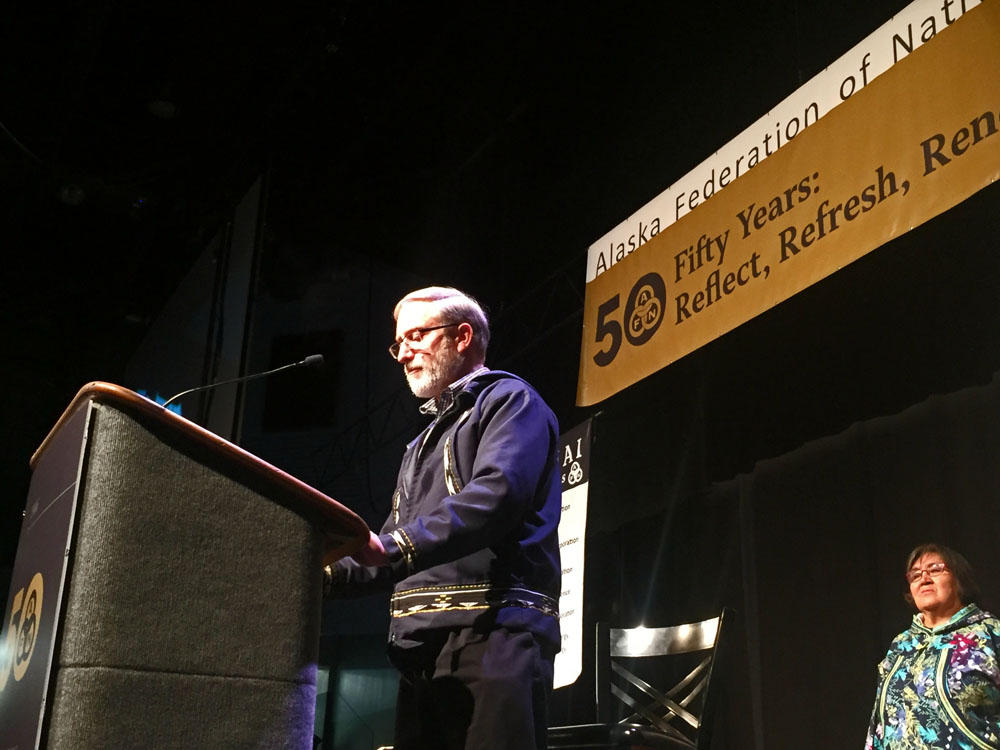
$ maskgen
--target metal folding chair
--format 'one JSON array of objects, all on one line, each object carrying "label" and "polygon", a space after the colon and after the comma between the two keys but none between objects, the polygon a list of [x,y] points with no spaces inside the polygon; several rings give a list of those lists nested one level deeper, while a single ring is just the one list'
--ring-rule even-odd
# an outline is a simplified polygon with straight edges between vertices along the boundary
[{"label": "metal folding chair", "polygon": [[[715,697],[714,687],[725,637],[731,627],[733,612],[725,608],[719,616],[701,622],[665,627],[610,628],[604,623],[597,623],[596,650],[596,703],[597,723],[549,728],[549,749],[577,750],[596,748],[684,748],[703,750],[709,747]],[[685,662],[680,676],[671,666],[679,661]]]}]

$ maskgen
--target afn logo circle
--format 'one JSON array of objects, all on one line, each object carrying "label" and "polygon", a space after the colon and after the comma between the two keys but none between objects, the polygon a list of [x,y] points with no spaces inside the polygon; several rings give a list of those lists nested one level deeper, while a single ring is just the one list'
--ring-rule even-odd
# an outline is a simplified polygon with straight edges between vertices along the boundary
[{"label": "afn logo circle", "polygon": [[12,672],[16,682],[20,681],[25,675],[35,649],[41,621],[44,590],[42,573],[36,573],[32,578],[27,589],[19,589],[14,595],[5,640],[0,646],[0,691],[4,690]]},{"label": "afn logo circle", "polygon": [[573,461],[566,479],[570,485],[573,486],[579,483],[583,478],[583,470],[578,461]]},{"label": "afn logo circle", "polygon": [[663,320],[666,300],[665,285],[661,276],[654,271],[641,277],[632,288],[625,308],[626,336],[630,344],[638,346],[644,344],[654,335]]}]

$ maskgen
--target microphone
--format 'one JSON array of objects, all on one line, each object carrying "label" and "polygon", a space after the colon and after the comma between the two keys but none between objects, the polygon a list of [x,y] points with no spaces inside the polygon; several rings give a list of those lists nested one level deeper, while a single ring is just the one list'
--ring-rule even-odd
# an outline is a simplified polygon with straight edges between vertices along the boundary
[{"label": "microphone", "polygon": [[185,390],[173,396],[160,405],[165,408],[172,402],[188,394],[229,384],[247,381],[272,375],[285,370],[300,367],[310,367],[322,365],[325,359],[322,354],[314,354],[306,357],[300,361],[282,366],[263,372],[243,376],[196,387]]}]

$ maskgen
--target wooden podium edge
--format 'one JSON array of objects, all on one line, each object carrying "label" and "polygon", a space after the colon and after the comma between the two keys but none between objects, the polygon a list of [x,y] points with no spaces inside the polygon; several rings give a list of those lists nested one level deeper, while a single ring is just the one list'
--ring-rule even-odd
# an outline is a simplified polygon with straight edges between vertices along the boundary
[{"label": "wooden podium edge", "polygon": [[30,459],[29,464],[33,470],[55,435],[77,410],[92,400],[115,406],[132,415],[148,419],[236,466],[300,504],[297,508],[318,525],[327,540],[323,563],[328,564],[361,548],[369,539],[369,529],[366,523],[350,509],[307,484],[212,432],[128,389],[108,382],[94,381],[84,385],[63,412]]}]

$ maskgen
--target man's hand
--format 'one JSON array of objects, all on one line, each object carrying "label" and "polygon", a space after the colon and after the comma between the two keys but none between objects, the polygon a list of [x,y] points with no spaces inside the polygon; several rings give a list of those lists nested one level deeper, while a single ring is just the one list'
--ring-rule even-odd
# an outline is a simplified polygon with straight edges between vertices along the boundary
[{"label": "man's hand", "polygon": [[368,543],[352,555],[355,560],[362,565],[369,566],[379,566],[388,564],[389,560],[384,548],[377,535],[371,530]]}]

